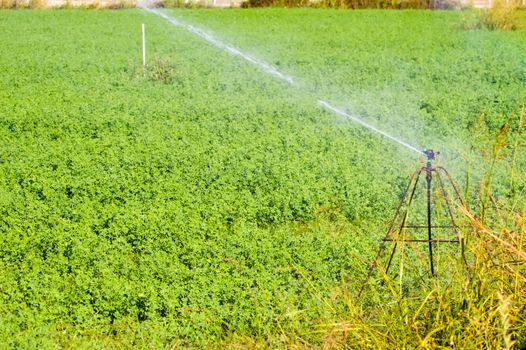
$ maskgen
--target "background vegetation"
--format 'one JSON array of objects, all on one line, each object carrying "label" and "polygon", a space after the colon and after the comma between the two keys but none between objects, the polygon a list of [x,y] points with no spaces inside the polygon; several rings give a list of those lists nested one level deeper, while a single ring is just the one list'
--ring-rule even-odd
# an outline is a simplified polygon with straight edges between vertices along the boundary
[{"label": "background vegetation", "polygon": [[[519,134],[520,107],[526,99],[525,31],[491,32],[484,29],[461,30],[459,13],[261,9],[251,10],[174,12],[298,78],[299,88],[291,88],[191,35],[142,11],[0,11],[1,42],[0,75],[0,343],[4,348],[99,347],[338,346],[342,347],[451,346],[466,348],[523,346],[524,342],[524,162],[524,137]],[[413,297],[372,288],[359,300],[356,293],[407,178],[418,163],[414,154],[318,108],[313,97],[325,98],[414,143],[441,148],[444,162],[468,193],[469,207],[479,216],[465,219],[470,223],[472,278],[460,275],[443,284],[418,286]],[[140,23],[147,23],[149,67],[140,67]],[[482,222],[481,205],[486,213]]]}]

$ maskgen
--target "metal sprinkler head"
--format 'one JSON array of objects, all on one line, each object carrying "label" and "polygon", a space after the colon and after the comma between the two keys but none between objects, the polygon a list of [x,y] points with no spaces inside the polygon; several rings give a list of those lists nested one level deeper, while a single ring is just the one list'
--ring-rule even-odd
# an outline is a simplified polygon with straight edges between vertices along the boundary
[{"label": "metal sprinkler head", "polygon": [[441,152],[436,152],[436,153],[431,149],[425,149],[424,148],[423,153],[427,158],[426,166],[429,168],[431,167],[431,163],[440,153]]}]

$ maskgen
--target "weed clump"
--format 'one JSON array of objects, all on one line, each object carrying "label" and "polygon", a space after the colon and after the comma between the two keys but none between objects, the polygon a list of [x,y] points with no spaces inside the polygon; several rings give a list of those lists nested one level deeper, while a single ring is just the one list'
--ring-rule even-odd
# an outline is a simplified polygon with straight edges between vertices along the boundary
[{"label": "weed clump", "polygon": [[138,79],[142,79],[169,84],[175,82],[176,72],[176,66],[173,62],[168,59],[162,58],[153,58],[150,63],[148,63],[144,66],[139,66],[136,64],[129,64],[126,70],[131,76],[133,78]]},{"label": "weed clump", "polygon": [[480,21],[483,26],[490,30],[496,30],[511,31],[519,29],[519,23],[517,15],[518,9],[517,5],[510,3],[502,1],[496,1],[493,6],[488,9],[483,11],[480,17]]},{"label": "weed clump", "polygon": [[170,60],[164,59],[156,59],[151,63],[146,65],[144,72],[145,76],[149,79],[154,81],[158,81],[164,83],[171,83],[175,75],[176,69],[175,65]]},{"label": "weed clump", "polygon": [[465,30],[485,29],[493,31],[512,31],[520,29],[520,22],[518,14],[519,12],[519,6],[513,2],[499,1],[495,1],[491,7],[475,13],[475,15],[470,14],[461,18],[461,28]]}]

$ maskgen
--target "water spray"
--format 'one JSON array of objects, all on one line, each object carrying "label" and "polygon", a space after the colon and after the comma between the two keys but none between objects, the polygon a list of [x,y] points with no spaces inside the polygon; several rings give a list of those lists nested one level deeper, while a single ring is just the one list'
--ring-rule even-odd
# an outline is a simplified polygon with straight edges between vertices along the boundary
[{"label": "water spray", "polygon": [[[268,63],[244,52],[237,48],[222,41],[206,31],[200,28],[182,21],[165,13],[159,9],[151,8],[145,3],[141,3],[139,7],[166,20],[175,26],[183,28],[218,48],[223,50],[246,61],[278,79],[285,82],[290,85],[297,85],[293,77],[280,71],[275,67]],[[417,148],[364,121],[361,119],[333,106],[323,99],[317,99],[319,105],[335,114],[342,116],[368,129],[380,134],[389,139],[419,154],[423,154],[423,152]]]},{"label": "water spray", "polygon": [[331,105],[327,102],[323,100],[318,100],[318,103],[323,107],[360,125],[366,128],[382,135],[386,137],[391,140],[396,142],[411,150],[420,154],[426,155],[424,152],[413,146],[405,142],[370,124],[365,122],[359,118],[351,115],[348,113]]},{"label": "water spray", "polygon": [[248,54],[243,52],[237,48],[222,41],[206,31],[193,25],[185,23],[177,18],[170,16],[158,9],[153,9],[142,3],[139,7],[151,13],[163,18],[175,26],[181,27],[197,36],[218,48],[223,50],[233,55],[241,58],[258,67],[267,73],[289,84],[294,84],[294,79],[290,76],[283,73],[273,66]]}]

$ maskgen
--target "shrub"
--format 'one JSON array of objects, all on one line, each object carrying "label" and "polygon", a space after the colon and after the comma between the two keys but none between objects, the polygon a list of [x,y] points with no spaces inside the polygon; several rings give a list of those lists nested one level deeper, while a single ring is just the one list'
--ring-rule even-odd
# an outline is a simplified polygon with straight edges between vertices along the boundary
[{"label": "shrub", "polygon": [[472,30],[484,28],[490,30],[514,31],[520,28],[520,23],[518,14],[519,12],[519,7],[518,3],[502,1],[500,0],[493,3],[493,6],[475,13],[469,12],[461,18],[461,28],[465,30]]},{"label": "shrub", "polygon": [[427,8],[432,7],[432,2],[425,0],[405,0],[401,1],[385,0],[320,0],[316,1],[302,0],[246,0],[240,6],[244,8],[257,7],[270,7],[274,6],[281,7],[304,7],[327,8],[346,8],[350,9],[371,8],[392,9],[415,8]]},{"label": "shrub", "polygon": [[519,24],[517,16],[518,6],[512,2],[507,2],[500,0],[494,3],[493,6],[485,10],[481,13],[480,20],[481,25],[485,27],[490,30],[505,30],[503,31],[515,30],[519,28]]}]

